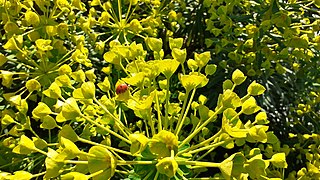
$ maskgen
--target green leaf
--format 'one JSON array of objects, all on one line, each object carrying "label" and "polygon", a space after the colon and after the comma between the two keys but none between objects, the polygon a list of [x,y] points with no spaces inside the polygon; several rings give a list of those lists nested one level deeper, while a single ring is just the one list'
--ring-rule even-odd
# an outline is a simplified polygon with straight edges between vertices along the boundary
[{"label": "green leaf", "polygon": [[64,163],[62,162],[57,158],[59,155],[56,151],[50,148],[48,148],[47,158],[45,159],[46,173],[44,177],[45,179],[49,179],[58,176],[59,174],[60,169],[64,166]]},{"label": "green leaf", "polygon": [[72,87],[72,84],[70,79],[68,75],[64,74],[62,75],[61,75],[55,78],[55,82],[61,87],[63,86],[68,87]]},{"label": "green leaf", "polygon": [[241,121],[237,115],[237,113],[234,109],[230,108],[228,108],[223,112],[222,125],[222,129],[231,136],[237,138],[246,138],[248,133],[248,131],[244,129],[243,130],[243,125]]},{"label": "green leaf", "polygon": [[90,82],[84,82],[81,86],[81,90],[83,95],[85,99],[91,99],[95,98],[95,84],[93,82],[89,81]]},{"label": "green leaf", "polygon": [[106,92],[110,90],[111,85],[109,80],[108,77],[105,77],[103,82],[101,82],[97,84],[100,89],[104,92]]},{"label": "green leaf", "polygon": [[130,147],[130,152],[134,155],[140,154],[147,146],[147,145],[149,141],[149,140],[145,135],[141,134],[130,134],[129,137],[129,139],[131,142],[132,143]]},{"label": "green leaf", "polygon": [[48,89],[43,91],[43,94],[47,96],[48,97],[55,99],[57,99],[61,97],[61,90],[59,86],[56,82],[53,82]]},{"label": "green leaf", "polygon": [[40,126],[40,128],[47,129],[55,129],[53,128],[58,127],[54,118],[48,115],[47,116],[41,117],[42,123]]},{"label": "green leaf", "polygon": [[178,164],[173,157],[166,157],[158,161],[158,163],[156,165],[157,171],[162,174],[164,174],[170,178],[173,177],[176,173],[178,168]]},{"label": "green leaf", "polygon": [[181,49],[181,48],[183,44],[183,38],[173,38],[169,37],[169,45],[171,50],[173,50],[175,48]]},{"label": "green leaf", "polygon": [[8,71],[0,70],[1,74],[0,74],[1,76],[0,77],[2,77],[2,85],[8,88],[10,88],[13,82],[12,76],[14,75],[13,73]]},{"label": "green leaf", "polygon": [[260,110],[262,108],[260,107],[256,104],[256,102],[255,98],[251,96],[250,98],[245,101],[242,105],[242,110],[241,110],[244,114],[249,115],[250,115]]},{"label": "green leaf", "polygon": [[75,7],[81,11],[86,11],[85,4],[80,1],[82,0],[73,0],[72,2],[72,6]]},{"label": "green leaf", "polygon": [[275,154],[271,157],[270,162],[277,168],[287,168],[288,166],[287,161],[286,163],[286,158],[285,153],[277,153]]},{"label": "green leaf", "polygon": [[40,90],[41,86],[41,85],[37,80],[33,79],[29,80],[26,82],[26,88],[27,88],[29,92],[37,91]]},{"label": "green leaf", "polygon": [[1,125],[4,126],[6,126],[15,122],[15,121],[10,115],[6,114],[2,117],[1,121]]},{"label": "green leaf", "polygon": [[58,71],[60,75],[66,74],[69,75],[73,72],[72,71],[71,67],[67,64],[63,64],[63,65],[59,67]]},{"label": "green leaf", "polygon": [[268,124],[270,122],[267,120],[267,116],[266,112],[259,112],[256,116],[255,118],[255,122],[260,125]]},{"label": "green leaf", "polygon": [[60,131],[58,135],[59,138],[63,137],[72,141],[73,142],[74,142],[78,141],[78,137],[79,138],[77,134],[75,132],[70,125],[66,124],[68,125],[64,125]]},{"label": "green leaf", "polygon": [[272,132],[268,132],[266,133],[267,135],[267,143],[274,144],[278,143],[279,141],[279,140],[276,135]]},{"label": "green leaf", "polygon": [[266,143],[268,139],[268,137],[266,133],[266,131],[267,131],[269,127],[267,126],[261,125],[258,125],[251,127],[249,131],[248,138],[247,136],[247,141],[252,142],[258,141],[259,142]]},{"label": "green leaf", "polygon": [[68,98],[64,104],[63,104],[61,112],[62,116],[67,120],[75,119],[75,118],[80,116],[81,114],[81,112],[79,108],[75,99],[73,98]]},{"label": "green leaf", "polygon": [[116,166],[117,164],[116,160],[110,151],[105,148],[98,146],[94,146],[90,148],[88,158],[88,164],[89,172],[92,173],[99,172],[97,171],[103,170],[103,172],[98,175],[93,177],[93,180],[102,180],[109,179],[114,175]]},{"label": "green leaf", "polygon": [[76,157],[80,152],[80,151],[76,145],[70,140],[63,137],[60,137],[60,144],[63,149],[64,153],[65,153],[69,156]]},{"label": "green leaf", "polygon": [[192,59],[189,59],[187,62],[188,68],[193,71],[197,69],[198,69],[198,65],[196,61]]},{"label": "green leaf", "polygon": [[241,84],[246,80],[247,76],[246,76],[238,69],[237,69],[233,72],[232,76],[232,80],[236,85],[240,85]]},{"label": "green leaf", "polygon": [[152,91],[154,92],[151,92],[149,96],[146,99],[142,100],[129,99],[128,102],[128,107],[134,110],[145,110],[150,109],[155,95],[156,91]]},{"label": "green leaf", "polygon": [[6,63],[8,59],[7,60],[6,56],[1,53],[0,54],[0,67]]},{"label": "green leaf", "polygon": [[264,87],[258,83],[255,82],[257,81],[253,81],[248,87],[247,90],[248,94],[252,96],[255,96],[263,94],[266,89],[264,88],[266,87]]},{"label": "green leaf", "polygon": [[51,109],[44,103],[43,102],[39,102],[38,105],[32,112],[33,117],[39,119],[52,113]]},{"label": "green leaf", "polygon": [[235,93],[228,89],[225,91],[224,92],[222,96],[222,104],[224,108],[235,108],[241,106],[241,100],[239,96]]},{"label": "green leaf", "polygon": [[103,55],[103,57],[106,62],[118,65],[120,65],[120,63],[121,59],[119,55],[118,56],[115,52],[109,51],[107,52]]},{"label": "green leaf", "polygon": [[53,49],[54,48],[50,45],[52,41],[50,40],[40,39],[38,39],[35,41],[36,45],[36,46],[39,50],[44,51],[49,51]]},{"label": "green leaf", "polygon": [[165,59],[167,60],[162,60],[158,61],[158,65],[160,68],[161,73],[165,75],[164,76],[168,79],[174,74],[180,64],[178,61],[170,59]]},{"label": "green leaf", "polygon": [[145,41],[147,45],[151,50],[156,52],[160,52],[160,51],[162,48],[163,43],[161,38],[157,39],[158,38],[149,37],[145,39]]},{"label": "green leaf", "polygon": [[314,5],[318,8],[320,8],[320,0],[314,0]]},{"label": "green leaf", "polygon": [[195,74],[191,74],[189,75],[181,75],[180,74],[179,79],[182,85],[186,90],[188,92],[190,92],[192,89],[197,88],[201,85],[203,87],[202,83],[203,85],[207,84],[208,80],[205,76],[203,76]]},{"label": "green leaf", "polygon": [[84,71],[81,69],[75,72],[72,72],[71,76],[75,81],[80,82],[82,82],[80,83],[84,82],[86,77]]},{"label": "green leaf", "polygon": [[212,75],[216,72],[217,66],[214,64],[209,64],[207,65],[206,65],[205,69],[205,73],[208,77],[208,75]]},{"label": "green leaf", "polygon": [[211,57],[211,56],[209,51],[205,52],[200,54],[196,53],[195,52],[194,57],[196,62],[199,68],[201,68],[205,66],[206,66],[209,61]]},{"label": "green leaf", "polygon": [[223,89],[224,91],[228,89],[231,90],[232,90],[233,84],[234,83],[230,80],[228,79],[224,81],[223,84]]},{"label": "green leaf", "polygon": [[25,14],[25,20],[28,26],[32,25],[36,26],[40,23],[40,19],[38,15],[36,15],[38,14],[32,11],[27,11]]},{"label": "green leaf", "polygon": [[77,172],[70,172],[61,176],[61,180],[88,180],[89,178],[84,174]]},{"label": "green leaf", "polygon": [[19,145],[15,147],[12,151],[13,152],[19,154],[29,154],[36,150],[37,148],[35,146],[34,142],[26,136],[24,135],[23,134],[20,138]]},{"label": "green leaf", "polygon": [[262,159],[262,155],[260,154],[259,154],[247,161],[247,164],[245,164],[245,169],[247,173],[249,173],[250,178],[253,179],[258,179],[262,176],[266,176],[266,171],[265,171],[269,165],[270,164],[266,161]]},{"label": "green leaf", "polygon": [[221,163],[219,167],[223,175],[226,179],[230,179],[232,171],[233,161],[232,162],[233,156],[230,156],[230,157],[226,159]]},{"label": "green leaf", "polygon": [[171,154],[171,150],[173,150],[176,152],[178,149],[178,137],[172,133],[168,131],[164,130],[161,130],[159,133],[153,136],[151,141],[150,144],[150,148],[151,152],[158,155],[158,159],[159,158],[169,157]]},{"label": "green leaf", "polygon": [[7,50],[15,50],[19,49],[18,45],[17,44],[14,36],[10,38],[4,46],[3,44],[3,48]]},{"label": "green leaf", "polygon": [[47,142],[44,140],[36,137],[32,137],[32,139],[36,147],[36,148],[41,149],[47,148],[48,146]]},{"label": "green leaf", "polygon": [[126,78],[122,78],[122,80],[126,82],[128,84],[133,86],[137,86],[141,87],[142,86],[145,79],[145,73],[141,72],[137,73],[133,75],[130,77]]},{"label": "green leaf", "polygon": [[177,48],[173,48],[175,49],[172,49],[172,54],[173,58],[181,63],[181,64],[185,62],[187,56],[187,52],[186,49],[182,49],[182,50]]},{"label": "green leaf", "polygon": [[308,48],[308,41],[306,39],[299,37],[291,37],[293,38],[288,38],[286,42],[285,43],[288,47],[297,48]]}]

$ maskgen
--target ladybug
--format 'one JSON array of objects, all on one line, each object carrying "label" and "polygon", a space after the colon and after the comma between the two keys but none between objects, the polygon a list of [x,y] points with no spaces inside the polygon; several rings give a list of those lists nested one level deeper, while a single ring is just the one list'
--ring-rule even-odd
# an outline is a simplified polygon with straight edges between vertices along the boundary
[{"label": "ladybug", "polygon": [[116,94],[121,94],[127,91],[129,87],[127,84],[121,84],[117,86],[116,89]]}]

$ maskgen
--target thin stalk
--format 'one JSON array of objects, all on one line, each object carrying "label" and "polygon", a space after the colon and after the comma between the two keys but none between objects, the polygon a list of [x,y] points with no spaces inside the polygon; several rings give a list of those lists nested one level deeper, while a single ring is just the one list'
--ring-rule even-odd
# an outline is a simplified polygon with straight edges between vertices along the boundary
[{"label": "thin stalk", "polygon": [[84,161],[74,160],[64,160],[63,162],[66,164],[74,164],[87,165],[88,163],[88,161]]},{"label": "thin stalk", "polygon": [[154,179],[155,180],[157,180],[159,175],[159,172],[157,171],[155,176]]},{"label": "thin stalk", "polygon": [[143,180],[148,180],[150,176],[154,173],[154,169],[151,171],[145,176]]},{"label": "thin stalk", "polygon": [[147,137],[150,137],[150,134],[149,133],[147,121],[144,119],[143,120],[143,121],[145,125],[146,133]]},{"label": "thin stalk", "polygon": [[103,126],[95,121],[94,121],[87,117],[82,114],[81,113],[81,117],[82,117],[92,124],[93,124],[102,129],[113,135],[118,138],[129,144],[131,144],[131,141],[127,139],[115,132],[111,130],[110,129]]},{"label": "thin stalk", "polygon": [[118,9],[119,21],[121,24],[122,17],[121,4],[121,0],[118,0]]},{"label": "thin stalk", "polygon": [[155,130],[154,125],[151,114],[151,109],[149,109],[148,118],[149,123],[150,121],[151,131],[152,135],[156,134]]},{"label": "thin stalk", "polygon": [[161,116],[160,107],[158,95],[158,92],[156,92],[156,104],[158,119],[158,125],[157,123],[158,127],[158,131],[159,133],[162,129],[162,123]]},{"label": "thin stalk", "polygon": [[[187,102],[189,95],[190,91],[186,91],[185,97],[182,108],[181,113],[179,116],[177,126],[178,128],[180,126],[181,120],[185,111],[187,103]],[[177,133],[177,129],[178,129],[177,127],[174,133],[176,134]]]},{"label": "thin stalk", "polygon": [[91,141],[80,137],[77,139],[81,142],[97,146],[100,146],[105,148],[109,150],[110,150],[124,154],[132,156],[132,154],[130,152],[122,150],[112,147],[108,146],[98,143]]},{"label": "thin stalk", "polygon": [[152,165],[157,163],[157,161],[128,161],[122,160],[124,161],[117,161],[117,165],[133,165],[137,164],[142,165]]},{"label": "thin stalk", "polygon": [[219,168],[220,167],[220,163],[207,162],[193,161],[177,160],[176,162],[180,165],[188,165],[197,166],[208,167],[212,167]]},{"label": "thin stalk", "polygon": [[182,119],[177,129],[176,135],[179,136],[179,133],[183,125],[187,115],[192,103],[196,90],[196,88],[194,88],[190,98],[189,101],[188,105],[187,106],[186,111],[182,114],[184,114]]},{"label": "thin stalk", "polygon": [[33,174],[32,177],[33,178],[41,176],[46,174],[46,171],[36,174]]},{"label": "thin stalk", "polygon": [[212,121],[217,114],[221,111],[223,107],[221,107],[216,111],[214,112],[212,116],[207,119],[201,126],[193,131],[179,146],[179,148],[186,144],[187,143],[202,130],[203,126],[204,127]]},{"label": "thin stalk", "polygon": [[120,124],[119,130],[127,137],[128,137],[128,134],[124,132],[123,131],[124,128],[128,133],[132,133],[131,132],[128,128],[124,126],[124,124],[109,111],[105,106],[106,105],[104,105],[94,97],[93,99],[95,103],[96,103],[110,116],[115,120],[116,123],[117,121],[116,126],[118,122],[118,124]]},{"label": "thin stalk", "polygon": [[198,158],[196,159],[199,160],[200,160],[206,156],[213,151],[216,147],[214,146],[215,147],[210,147],[212,148],[208,150],[208,151]]},{"label": "thin stalk", "polygon": [[[170,91],[169,90],[170,84],[169,86],[170,78],[168,78],[167,81],[166,93],[166,97],[165,112],[165,116],[164,129],[167,129],[168,125],[168,121],[169,121],[168,117],[169,101],[169,97],[170,99],[169,95]],[[170,125],[172,123],[171,121]]]},{"label": "thin stalk", "polygon": [[115,172],[122,174],[128,175],[129,173],[125,171],[117,170],[116,168]]},{"label": "thin stalk", "polygon": [[88,175],[88,179],[89,179],[102,173],[103,172],[105,171],[103,170],[99,170],[99,171],[92,173]]},{"label": "thin stalk", "polygon": [[220,141],[220,142],[209,145],[198,149],[196,149],[192,151],[188,152],[188,153],[193,154],[198,153],[205,150],[213,148],[217,148],[219,146],[224,144],[226,142],[224,141]]},{"label": "thin stalk", "polygon": [[188,147],[190,148],[184,149],[184,150],[177,153],[177,156],[186,152],[191,151],[202,146],[203,146],[211,141],[215,139],[219,136],[221,135],[222,131],[223,130],[219,130],[215,135],[204,141],[203,141],[200,143],[194,146]]}]

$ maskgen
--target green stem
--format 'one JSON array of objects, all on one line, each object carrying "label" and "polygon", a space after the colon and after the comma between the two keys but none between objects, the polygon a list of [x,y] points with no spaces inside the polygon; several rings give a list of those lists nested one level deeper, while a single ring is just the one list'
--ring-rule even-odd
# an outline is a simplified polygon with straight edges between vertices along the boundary
[{"label": "green stem", "polygon": [[128,138],[128,134],[124,132],[125,129],[128,133],[132,133],[131,132],[128,128],[124,126],[124,124],[109,111],[105,106],[106,105],[104,105],[94,97],[93,99],[94,101],[95,102],[110,116],[115,120],[116,123],[117,121],[116,125],[118,126],[119,123],[120,125],[120,127],[118,127],[121,132]]},{"label": "green stem", "polygon": [[147,122],[144,118],[143,121],[145,125],[146,133],[147,137],[150,137],[148,127],[148,126]]},{"label": "green stem", "polygon": [[89,179],[102,173],[103,171],[104,173],[104,170],[100,170],[98,171],[93,173],[89,175],[88,174],[88,179]]},{"label": "green stem", "polygon": [[[167,129],[168,127],[168,121],[169,121],[168,117],[169,101],[169,97],[170,99],[169,95],[170,91],[169,90],[170,84],[169,86],[170,80],[170,78],[167,78],[167,82],[166,93],[166,97],[165,112],[165,116],[164,129]],[[172,123],[173,122],[169,123],[172,124]]]},{"label": "green stem", "polygon": [[162,129],[162,123],[161,116],[160,107],[158,95],[158,92],[156,92],[156,104],[158,119],[158,131],[159,133]]},{"label": "green stem", "polygon": [[207,119],[201,126],[193,131],[179,146],[179,148],[186,144],[187,143],[202,130],[203,126],[204,127],[212,121],[219,112],[220,114],[220,112],[223,108],[223,106],[221,106],[218,110],[214,112],[212,116]]},{"label": "green stem", "polygon": [[193,154],[206,150],[211,148],[215,148],[219,146],[224,144],[226,142],[224,141],[220,141],[220,142],[209,145],[195,150],[189,152],[187,153]]},{"label": "green stem", "polygon": [[182,113],[184,114],[182,119],[181,122],[178,122],[179,125],[177,129],[176,135],[179,136],[179,133],[183,125],[187,115],[192,103],[196,90],[196,88],[194,88],[192,93],[188,104],[185,112]]},{"label": "green stem", "polygon": [[157,161],[128,161],[122,160],[124,161],[117,161],[117,165],[133,165],[137,164],[142,165],[153,165],[157,163]]},{"label": "green stem", "polygon": [[[187,103],[188,98],[190,91],[186,91],[186,92],[182,108],[181,113],[179,116],[177,126],[178,127],[180,126],[181,120],[185,111]],[[177,132],[178,128],[177,129],[176,127],[175,134],[177,134]]]},{"label": "green stem", "polygon": [[204,141],[203,141],[200,143],[194,146],[192,146],[184,150],[177,153],[177,156],[186,152],[188,152],[200,147],[205,145],[211,141],[215,139],[222,134],[222,130],[219,130],[215,135]]},{"label": "green stem", "polygon": [[80,137],[77,139],[81,142],[97,146],[100,146],[112,151],[118,152],[124,154],[132,156],[132,154],[130,152],[122,150],[112,147],[108,146],[98,143],[85,139],[84,139]]},{"label": "green stem", "polygon": [[159,175],[159,174],[158,170],[155,175],[154,180],[157,180]]},{"label": "green stem", "polygon": [[149,109],[148,118],[149,123],[150,121],[151,131],[152,135],[156,134],[155,130],[154,125],[151,114],[151,109]]},{"label": "green stem", "polygon": [[63,162],[66,164],[73,164],[86,165],[88,164],[88,161],[84,161],[74,160],[64,160]]},{"label": "green stem", "polygon": [[41,176],[46,174],[46,170],[45,172],[42,172],[37,174],[33,174],[32,177],[33,178]]},{"label": "green stem", "polygon": [[154,173],[154,170],[151,171],[145,176],[143,180],[148,180],[150,176]]},{"label": "green stem", "polygon": [[113,135],[118,138],[129,144],[131,144],[131,141],[127,139],[115,132],[111,130],[110,129],[103,126],[95,121],[94,121],[87,117],[82,114],[81,113],[81,117],[82,117],[92,124],[93,124],[102,129]]},{"label": "green stem", "polygon": [[188,165],[197,166],[208,167],[212,167],[219,168],[220,167],[220,163],[207,162],[193,161],[177,160],[177,163],[180,165]]}]

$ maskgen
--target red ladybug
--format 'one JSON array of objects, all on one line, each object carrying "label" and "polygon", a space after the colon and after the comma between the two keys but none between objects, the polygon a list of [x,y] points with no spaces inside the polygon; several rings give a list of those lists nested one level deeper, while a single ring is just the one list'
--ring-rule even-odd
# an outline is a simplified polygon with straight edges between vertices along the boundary
[{"label": "red ladybug", "polygon": [[117,86],[116,89],[116,94],[121,94],[127,91],[129,87],[127,84],[121,84]]}]

